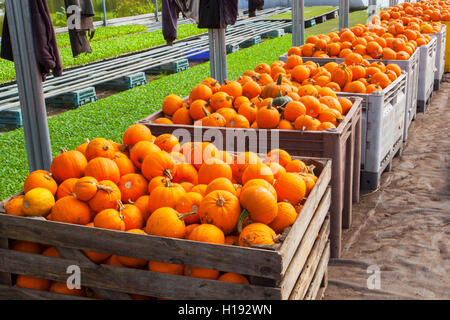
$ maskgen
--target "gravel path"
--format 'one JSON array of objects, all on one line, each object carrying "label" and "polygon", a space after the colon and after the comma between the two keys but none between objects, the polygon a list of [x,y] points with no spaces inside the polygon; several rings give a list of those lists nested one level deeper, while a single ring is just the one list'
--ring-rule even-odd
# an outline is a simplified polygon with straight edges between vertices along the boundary
[{"label": "gravel path", "polygon": [[[329,274],[329,283],[324,299],[450,299],[450,131],[450,82],[442,82],[440,90],[435,92],[426,114],[419,114],[409,129],[409,136],[401,157],[394,159],[392,172],[383,174],[380,190],[362,196],[360,203],[353,207],[353,226],[348,230],[344,230],[343,252],[340,260],[330,261]],[[445,76],[450,81],[450,73]]]}]

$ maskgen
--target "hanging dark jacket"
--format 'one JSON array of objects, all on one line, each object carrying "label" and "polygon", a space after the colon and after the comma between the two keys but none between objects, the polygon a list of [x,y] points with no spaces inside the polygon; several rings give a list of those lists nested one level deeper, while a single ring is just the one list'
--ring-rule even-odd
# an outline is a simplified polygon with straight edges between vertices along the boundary
[{"label": "hanging dark jacket", "polygon": [[199,19],[198,28],[208,28],[213,29],[226,28],[227,25],[232,25],[236,23],[238,12],[238,0],[200,0],[199,15]]},{"label": "hanging dark jacket", "polygon": [[179,16],[180,10],[177,4],[174,0],[162,0],[162,30],[163,36],[166,41],[174,41],[177,37],[177,21]]},{"label": "hanging dark jacket", "polygon": [[[30,0],[30,5],[31,21],[33,32],[34,45],[37,64],[43,80],[44,82],[46,80],[46,76],[52,71],[54,76],[61,76],[63,70],[55,33],[48,6],[46,0]],[[0,57],[7,60],[14,61],[7,16],[5,15],[2,34],[1,49]]]},{"label": "hanging dark jacket", "polygon": [[[73,57],[77,57],[80,53],[91,53],[92,51],[89,41],[94,37],[95,31],[93,20],[95,13],[92,2],[92,0],[65,0],[66,13],[70,6],[77,6],[79,9],[79,11],[72,12],[71,14],[67,13],[68,22],[71,16],[77,12],[80,12],[80,26],[74,26],[74,28],[68,24],[69,34],[73,56]],[[87,35],[90,37],[88,41]]]},{"label": "hanging dark jacket", "polygon": [[264,0],[250,0],[248,1],[249,7],[249,12],[253,12],[253,13],[259,8],[262,6],[264,6]]}]

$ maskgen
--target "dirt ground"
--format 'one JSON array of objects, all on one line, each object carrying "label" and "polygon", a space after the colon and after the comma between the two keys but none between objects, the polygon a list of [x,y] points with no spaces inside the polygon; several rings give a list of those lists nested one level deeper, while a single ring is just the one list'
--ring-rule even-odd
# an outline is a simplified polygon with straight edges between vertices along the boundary
[{"label": "dirt ground", "polygon": [[[401,157],[394,159],[392,172],[383,174],[379,190],[362,196],[360,203],[353,207],[353,226],[343,232],[343,248],[341,259],[330,261],[329,274],[329,284],[323,299],[335,300],[340,299],[450,299],[450,124],[450,82],[442,82],[440,91],[435,91],[431,102],[425,114],[418,114],[416,119],[409,128],[409,136]],[[373,280],[379,275],[379,287]],[[450,81],[450,74],[446,74],[446,80]],[[372,272],[378,268],[379,272]]]}]

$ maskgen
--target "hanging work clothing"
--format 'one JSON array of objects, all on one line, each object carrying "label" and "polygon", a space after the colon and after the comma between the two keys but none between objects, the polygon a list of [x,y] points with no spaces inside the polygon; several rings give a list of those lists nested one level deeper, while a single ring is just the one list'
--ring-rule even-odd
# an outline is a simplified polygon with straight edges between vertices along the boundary
[{"label": "hanging work clothing", "polygon": [[[92,51],[89,41],[94,37],[95,31],[93,20],[95,13],[92,2],[92,0],[64,0],[67,14],[68,28],[69,35],[73,56],[75,58],[82,53],[91,53]],[[72,19],[73,15],[75,15],[80,13],[80,20]],[[71,6],[75,6],[79,9],[71,11],[67,9]],[[80,22],[78,26],[76,22]]]},{"label": "hanging work clothing", "polygon": [[181,12],[184,18],[191,20],[191,22],[195,24],[198,23],[199,0],[162,0],[162,30],[164,39],[169,43],[174,41],[177,37],[177,24],[180,12]]},{"label": "hanging work clothing", "polygon": [[179,16],[180,10],[178,6],[174,0],[162,0],[162,31],[164,39],[168,42],[174,41],[177,37],[177,21]]},{"label": "hanging work clothing", "polygon": [[232,25],[236,23],[238,12],[238,0],[200,0],[199,20],[198,24],[198,28],[206,28],[215,29],[226,28],[227,25]]},{"label": "hanging work clothing", "polygon": [[[61,76],[63,68],[57,44],[55,32],[46,0],[31,0],[30,2],[31,24],[32,24],[33,34],[35,53],[39,71],[42,76],[42,80],[46,81],[46,76],[52,72],[54,76]],[[2,34],[1,49],[0,57],[10,61],[14,61],[7,16],[5,15]]]},{"label": "hanging work clothing", "polygon": [[262,10],[264,6],[264,0],[250,0],[248,1],[249,7],[249,16],[251,17],[256,15],[256,10]]}]

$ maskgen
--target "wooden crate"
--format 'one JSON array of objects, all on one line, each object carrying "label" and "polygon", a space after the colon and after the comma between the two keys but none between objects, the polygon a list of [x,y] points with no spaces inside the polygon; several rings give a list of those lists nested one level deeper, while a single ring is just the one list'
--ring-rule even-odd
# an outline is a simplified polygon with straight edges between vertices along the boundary
[{"label": "wooden crate", "polygon": [[[353,106],[336,129],[321,131],[315,131],[251,129],[181,125],[175,124],[171,125],[152,123],[157,119],[165,116],[162,109],[137,122],[146,125],[155,136],[167,133],[175,134],[182,142],[193,141],[206,141],[214,143],[218,148],[231,152],[252,151],[258,153],[266,153],[272,149],[281,148],[295,156],[327,158],[332,159],[332,199],[333,205],[331,211],[331,258],[339,258],[341,250],[342,228],[349,228],[352,223],[352,210],[354,202],[359,202],[360,188],[360,172],[362,128],[363,124],[362,113],[362,99],[358,97],[347,97],[353,101]],[[267,142],[268,151],[261,147],[261,142]],[[271,144],[274,140],[277,144]]]},{"label": "wooden crate", "polygon": [[[14,286],[14,274],[20,274],[65,282],[69,276],[66,272],[68,265],[78,265],[81,270],[81,284],[93,290],[99,297],[107,299],[130,299],[129,293],[172,299],[223,299],[252,300],[267,299],[272,300],[314,298],[319,295],[326,283],[326,271],[330,254],[329,235],[330,226],[328,213],[331,201],[331,191],[329,185],[331,177],[331,159],[302,159],[309,165],[314,165],[318,179],[294,225],[284,231],[281,237],[281,242],[271,246],[258,246],[250,248],[235,246],[214,244],[178,239],[136,234],[49,221],[44,218],[18,217],[4,214],[4,207],[11,198],[3,201],[0,210],[0,299],[64,299],[69,297],[55,293],[25,289]],[[87,250],[137,258],[214,269],[226,272],[233,272],[247,275],[251,285],[239,284],[152,272],[145,269],[136,269],[97,264],[90,261],[80,250]],[[11,239],[35,242],[56,247],[62,258],[57,258],[11,250],[8,244]]]}]

